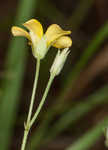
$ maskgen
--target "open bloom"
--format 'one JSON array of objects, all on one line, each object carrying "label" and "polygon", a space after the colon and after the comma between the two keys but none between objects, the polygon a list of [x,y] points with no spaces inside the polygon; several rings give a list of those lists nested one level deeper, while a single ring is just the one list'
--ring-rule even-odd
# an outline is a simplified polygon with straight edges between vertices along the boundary
[{"label": "open bloom", "polygon": [[28,21],[23,24],[25,28],[26,27],[27,28],[29,32],[28,32],[25,30],[19,27],[15,26],[12,27],[12,34],[15,36],[22,36],[26,37],[29,41],[29,45],[31,45],[33,54],[35,58],[41,59],[44,58],[45,55],[50,47],[53,46],[57,48],[63,48],[70,47],[72,45],[72,41],[70,37],[66,36],[67,35],[71,34],[71,31],[65,31],[61,29],[59,25],[55,24],[50,25],[47,30],[45,34],[43,32],[43,28],[39,21],[36,20],[36,19],[32,19]]},{"label": "open bloom", "polygon": [[56,76],[57,75],[60,73],[63,67],[68,55],[70,51],[69,52],[69,48],[66,48],[60,52],[60,50],[58,50],[58,52],[51,67],[50,72],[52,74]]}]

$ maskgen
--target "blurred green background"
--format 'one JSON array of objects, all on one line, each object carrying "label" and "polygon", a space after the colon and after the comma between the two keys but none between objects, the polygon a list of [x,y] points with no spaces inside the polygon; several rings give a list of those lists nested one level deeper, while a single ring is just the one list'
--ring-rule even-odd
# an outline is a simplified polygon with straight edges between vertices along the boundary
[{"label": "blurred green background", "polygon": [[[90,150],[88,149],[97,150],[106,150],[105,141],[108,142],[105,136],[105,130],[108,126],[108,1],[106,0],[32,0],[5,0],[1,1],[0,10],[0,15],[1,19],[0,26],[0,97],[0,150],[16,150],[20,148],[24,128],[23,125],[26,120],[32,89],[35,71],[35,60],[31,52],[31,48],[27,45],[27,41],[23,38],[18,37],[14,39],[11,34],[11,27],[14,25],[18,25],[22,27],[23,23],[31,18],[35,18],[41,22],[45,31],[49,25],[56,23],[60,25],[63,29],[72,31],[71,37],[73,41],[72,47],[70,48],[71,52],[61,74],[57,76],[53,83],[45,104],[39,116],[38,121],[32,128],[28,141],[27,150]],[[51,48],[46,57],[41,63],[41,68],[38,88],[35,103],[34,111],[35,111],[39,103],[45,88],[49,75],[49,69],[55,56],[57,51],[55,48]]]}]

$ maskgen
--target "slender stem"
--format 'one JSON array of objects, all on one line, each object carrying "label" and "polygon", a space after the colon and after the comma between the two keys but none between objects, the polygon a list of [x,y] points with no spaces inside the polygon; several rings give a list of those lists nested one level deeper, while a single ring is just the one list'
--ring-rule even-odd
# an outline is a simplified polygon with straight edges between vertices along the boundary
[{"label": "slender stem", "polygon": [[46,88],[40,103],[32,119],[31,118],[30,127],[31,129],[31,127],[37,118],[40,111],[44,103],[47,96],[52,83],[55,76],[54,75],[50,75],[50,77]]},{"label": "slender stem", "polygon": [[33,88],[31,99],[31,103],[30,103],[28,116],[27,121],[27,123],[29,123],[31,118],[33,107],[34,102],[35,98],[35,96],[37,85],[39,75],[40,61],[41,60],[37,59],[36,71],[34,83]]},{"label": "slender stem", "polygon": [[26,142],[27,142],[28,132],[30,131],[25,130],[24,133],[23,139],[21,147],[21,150],[25,150]]},{"label": "slender stem", "polygon": [[27,140],[28,135],[30,128],[30,122],[33,108],[34,100],[35,100],[35,96],[37,85],[39,75],[40,61],[41,60],[37,59],[36,70],[35,78],[33,88],[31,99],[31,101],[30,105],[27,119],[27,123],[25,123],[25,129],[23,138],[21,148],[21,150],[25,150],[25,148]]}]

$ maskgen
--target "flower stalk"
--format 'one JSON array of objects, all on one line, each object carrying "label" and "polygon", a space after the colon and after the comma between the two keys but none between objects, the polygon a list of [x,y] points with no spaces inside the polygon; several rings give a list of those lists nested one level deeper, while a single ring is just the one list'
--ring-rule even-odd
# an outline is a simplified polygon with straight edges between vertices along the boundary
[{"label": "flower stalk", "polygon": [[50,77],[46,88],[40,103],[32,119],[30,123],[30,127],[31,127],[37,118],[40,111],[45,101],[49,91],[52,83],[53,81],[55,76],[54,75],[50,75]]},{"label": "flower stalk", "polygon": [[40,61],[41,60],[37,59],[36,70],[35,78],[33,88],[31,99],[30,106],[29,105],[29,110],[28,114],[27,121],[28,122],[24,123],[24,129],[25,127],[24,135],[22,143],[21,150],[24,150],[25,149],[26,141],[27,143],[27,138],[30,128],[30,122],[33,108],[34,101],[35,99],[35,95],[37,87],[38,80],[39,74],[40,65]]},{"label": "flower stalk", "polygon": [[34,102],[35,98],[35,94],[36,92],[38,79],[39,75],[40,63],[40,59],[37,59],[36,71],[34,84],[33,87],[32,95],[31,99],[31,103],[29,107],[29,111],[27,121],[27,123],[29,123],[31,118],[33,107]]},{"label": "flower stalk", "polygon": [[[50,75],[50,77],[46,88],[42,98],[38,107],[32,119],[24,125],[25,127],[24,135],[22,143],[21,150],[25,150],[26,142],[27,144],[27,139],[29,131],[36,120],[38,116],[38,114],[39,114],[44,103],[50,89],[50,88],[55,76],[54,75]],[[32,108],[32,105],[31,106]]]}]

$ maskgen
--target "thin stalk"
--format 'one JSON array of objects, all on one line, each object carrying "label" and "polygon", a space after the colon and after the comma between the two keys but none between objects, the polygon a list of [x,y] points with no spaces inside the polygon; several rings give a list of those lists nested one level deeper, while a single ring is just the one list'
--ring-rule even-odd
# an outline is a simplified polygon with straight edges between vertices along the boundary
[{"label": "thin stalk", "polygon": [[25,126],[24,136],[23,137],[21,148],[21,150],[25,150],[26,142],[27,144],[27,139],[30,128],[30,122],[33,108],[33,106],[35,98],[35,94],[36,92],[38,79],[39,75],[40,61],[41,60],[37,59],[36,70],[35,78],[33,88],[31,99],[31,103],[30,103],[28,115],[27,120],[27,124],[26,122],[24,126]]},{"label": "thin stalk", "polygon": [[27,123],[29,123],[31,118],[33,107],[35,96],[36,90],[37,88],[37,84],[39,75],[40,61],[41,60],[37,59],[36,71],[34,84],[33,87],[33,89],[31,99],[31,103],[29,107],[29,113],[28,114]]},{"label": "thin stalk", "polygon": [[26,130],[25,128],[23,139],[21,147],[21,150],[25,150],[26,142],[27,144],[27,139],[29,131],[30,130]]},{"label": "thin stalk", "polygon": [[44,103],[47,96],[52,83],[55,76],[54,75],[50,75],[50,77],[46,88],[40,103],[32,119],[31,118],[30,127],[31,127],[37,118],[40,111]]}]

